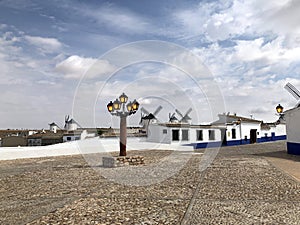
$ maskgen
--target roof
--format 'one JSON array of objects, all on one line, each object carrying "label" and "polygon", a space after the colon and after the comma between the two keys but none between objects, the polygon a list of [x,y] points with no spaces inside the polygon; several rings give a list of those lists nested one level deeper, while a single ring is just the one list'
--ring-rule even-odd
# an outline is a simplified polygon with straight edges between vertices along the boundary
[{"label": "roof", "polygon": [[156,117],[151,113],[146,116],[142,117],[143,120],[147,120],[156,119]]},{"label": "roof", "polygon": [[300,110],[300,105],[298,105],[298,106],[288,110],[284,111],[283,114],[288,114],[292,112],[294,112]]},{"label": "roof", "polygon": [[190,127],[190,125],[185,123],[158,123],[157,125],[161,126],[170,127],[179,127],[177,128],[182,127]]},{"label": "roof", "polygon": [[63,136],[70,136],[81,135],[82,133],[82,131],[80,130],[76,130],[72,131],[68,131],[68,132],[63,134]]},{"label": "roof", "polygon": [[71,119],[67,121],[66,120],[66,124],[76,124],[80,127],[81,127],[77,121],[76,122],[73,118]]},{"label": "roof", "polygon": [[258,120],[250,118],[240,116],[224,114],[219,114],[218,117],[219,115],[219,120],[212,122],[212,124],[219,124],[238,122],[242,121],[243,122],[258,123],[262,123],[262,120]]},{"label": "roof", "polygon": [[182,128],[194,128],[211,129],[220,129],[223,127],[220,127],[212,125],[192,125],[184,123],[159,123],[155,125],[167,127]]},{"label": "roof", "polygon": [[177,121],[179,120],[175,117],[177,116],[173,116],[168,120],[171,121]]},{"label": "roof", "polygon": [[63,134],[63,132],[59,132],[55,133],[48,131],[44,132],[46,133],[39,133],[33,134],[28,136],[28,139],[57,139],[62,138]]},{"label": "roof", "polygon": [[57,126],[58,128],[58,125],[54,122],[52,122],[52,123],[48,125],[53,126]]},{"label": "roof", "polygon": [[13,136],[11,135],[15,136],[19,135],[20,136],[27,136],[29,131],[27,130],[10,129],[9,129],[5,130],[0,130],[0,137]]}]

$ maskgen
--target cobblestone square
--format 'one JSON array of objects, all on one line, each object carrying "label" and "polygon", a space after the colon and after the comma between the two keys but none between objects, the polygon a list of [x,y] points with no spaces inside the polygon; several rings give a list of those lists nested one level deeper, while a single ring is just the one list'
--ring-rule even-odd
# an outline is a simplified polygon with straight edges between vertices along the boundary
[{"label": "cobblestone square", "polygon": [[[204,150],[193,152],[177,152],[156,150],[140,151],[130,151],[129,155],[142,155],[145,159],[146,166],[130,166],[118,168],[102,168],[96,155],[82,156],[66,156],[43,158],[0,161],[0,224],[299,224],[300,218],[300,184],[294,176],[300,168],[300,156],[287,156],[285,142],[268,143],[221,148],[213,163],[205,170],[200,172],[199,165],[203,156]],[[157,165],[167,159],[162,172],[169,171],[171,176],[163,178],[160,182],[151,183],[150,180],[163,175],[154,170],[150,174],[148,165]],[[128,185],[108,178],[115,177],[116,172],[121,177],[125,174],[132,174],[124,179],[130,179],[133,183],[142,185]],[[187,160],[179,171],[172,175],[172,170],[179,165],[182,159]],[[146,186],[141,183],[148,178],[150,183]],[[93,165],[90,164],[88,158],[94,159]],[[294,168],[287,169],[289,163]],[[170,161],[167,157],[174,154]]]}]

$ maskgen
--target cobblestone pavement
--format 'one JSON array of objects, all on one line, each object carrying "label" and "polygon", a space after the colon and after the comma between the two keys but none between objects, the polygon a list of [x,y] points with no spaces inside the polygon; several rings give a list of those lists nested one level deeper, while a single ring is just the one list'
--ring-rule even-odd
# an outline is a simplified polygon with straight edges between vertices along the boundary
[{"label": "cobblestone pavement", "polygon": [[[196,152],[178,152],[155,150],[130,152],[131,155],[141,155],[145,157],[147,166],[115,168],[101,168],[97,154],[86,157],[78,156],[72,156],[4,161],[0,161],[0,224],[300,224],[300,183],[270,163],[265,157],[275,153],[276,157],[284,156],[285,142],[248,145],[222,148],[213,163],[203,172],[199,171],[200,162],[203,157],[203,149]],[[153,179],[161,176],[166,171],[173,172],[179,167],[181,168],[173,176],[165,177],[160,182],[147,185],[142,185],[146,178]],[[118,180],[113,181],[110,177],[126,174],[132,174],[124,179],[131,179],[135,185],[126,185]],[[165,161],[162,171],[154,170],[149,172],[148,165],[157,165]],[[300,162],[300,156],[288,158],[293,161]],[[184,163],[182,169],[180,163],[182,159]]]}]

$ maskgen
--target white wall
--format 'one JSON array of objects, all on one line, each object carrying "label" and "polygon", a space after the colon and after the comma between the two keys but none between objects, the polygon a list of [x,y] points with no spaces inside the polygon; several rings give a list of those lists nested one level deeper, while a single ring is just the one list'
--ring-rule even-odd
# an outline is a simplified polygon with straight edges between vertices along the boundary
[{"label": "white wall", "polygon": [[[64,135],[63,138],[63,142],[68,142],[78,140],[80,140],[81,136],[80,134],[76,135]],[[70,140],[68,140],[68,137],[70,137]]]},{"label": "white wall", "polygon": [[50,131],[54,133],[57,133],[57,128],[59,128],[55,125],[51,126],[50,127]]},{"label": "white wall", "polygon": [[285,117],[287,125],[287,141],[289,142],[296,143],[300,143],[300,108],[295,108],[295,109],[288,111],[285,115]]},{"label": "white wall", "polygon": [[277,136],[286,135],[286,124],[279,124],[277,126],[276,124],[275,132],[276,137]]},{"label": "white wall", "polygon": [[83,140],[87,138],[91,138],[96,136],[96,134],[94,133],[88,133],[87,130],[83,130],[80,136],[80,140]]},{"label": "white wall", "polygon": [[266,137],[264,136],[267,135],[267,137],[271,137],[273,132],[274,134],[275,132],[275,136],[281,136],[286,135],[286,125],[284,124],[278,124],[276,125],[272,125],[269,130],[266,130],[262,129],[261,132],[260,136],[262,137]]},{"label": "white wall", "polygon": [[[190,141],[188,142],[197,143],[215,142],[222,140],[221,139],[221,131],[220,129],[210,128],[191,128],[190,131]],[[203,140],[197,140],[197,130],[202,130],[203,132]],[[215,139],[213,140],[209,140],[209,130],[214,130],[215,132]]]},{"label": "white wall", "polygon": [[[155,124],[150,124],[149,127],[148,132],[147,141],[151,142],[162,143],[170,144],[171,143],[177,143],[184,144],[193,143],[198,142],[196,143],[207,142],[213,142],[220,141],[221,139],[221,133],[220,129],[210,128],[194,128],[174,127],[168,127]],[[172,130],[179,130],[179,141],[172,141]],[[189,134],[189,139],[185,141],[182,140],[182,130],[188,130]],[[203,130],[203,141],[197,140],[197,130]],[[215,132],[215,139],[213,140],[209,140],[209,130],[214,130]],[[163,129],[167,131],[167,134],[163,133]]]},{"label": "white wall", "polygon": [[[171,142],[171,131],[168,127],[162,126],[155,124],[149,124],[147,137],[147,141],[151,142],[162,143],[170,144]],[[167,130],[167,133],[165,134],[164,135],[163,130]]]},{"label": "white wall", "polygon": [[70,123],[70,122],[66,124],[66,128],[68,131],[72,131],[77,130],[78,127],[76,123]]},{"label": "white wall", "polygon": [[241,139],[245,140],[245,136],[247,136],[247,140],[251,139],[250,138],[250,130],[252,129],[256,129],[259,134],[257,134],[257,138],[260,138],[261,136],[261,134],[260,123],[249,123],[242,121],[241,124]]},{"label": "white wall", "polygon": [[[231,141],[240,140],[241,138],[240,133],[241,135],[240,129],[240,125],[233,124],[231,125],[232,124],[228,125],[227,126],[226,130],[227,129],[226,133],[227,137],[227,141]],[[235,129],[236,131],[236,138],[233,138],[232,133],[232,129]]]}]

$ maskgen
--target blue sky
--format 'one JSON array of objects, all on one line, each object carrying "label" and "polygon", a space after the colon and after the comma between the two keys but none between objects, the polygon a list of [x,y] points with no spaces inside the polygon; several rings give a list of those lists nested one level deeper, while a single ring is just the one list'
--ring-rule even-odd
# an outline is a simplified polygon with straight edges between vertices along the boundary
[{"label": "blue sky", "polygon": [[[158,61],[133,63],[117,71],[110,80],[103,80],[103,74],[114,73],[117,66],[109,60],[104,60],[102,56],[122,45],[138,41],[155,40],[182,46],[200,59],[209,71],[212,77],[211,81],[217,84],[225,107],[220,107],[221,110],[270,121],[276,120],[274,109],[279,102],[287,108],[293,107],[297,101],[282,88],[289,81],[300,89],[300,26],[299,1],[293,0],[276,1],[272,0],[266,2],[257,0],[193,1],[37,1],[26,0],[14,1],[0,1],[0,84],[2,93],[0,99],[1,128],[47,128],[49,123],[54,121],[63,126],[64,114],[73,114],[76,120],[84,126],[117,126],[118,120],[110,117],[105,108],[108,101],[113,99],[123,91],[138,99],[149,111],[156,109],[157,105],[162,104],[164,108],[159,116],[161,120],[166,120],[170,112],[177,108],[184,112],[192,105],[193,109],[192,117],[195,123],[211,121],[215,115],[210,115],[211,102],[204,91],[205,81],[196,86],[191,77],[173,66]],[[130,120],[130,124],[135,125],[139,120],[140,114],[136,114]],[[99,72],[94,74],[88,72],[94,64]],[[84,105],[89,99],[97,99],[92,103]],[[138,54],[152,54],[150,50]],[[78,90],[82,90],[82,96],[78,97]],[[74,106],[79,102],[82,107]],[[191,62],[191,67],[198,67]],[[161,54],[167,57],[166,51]],[[83,82],[79,83],[84,75]]]}]

